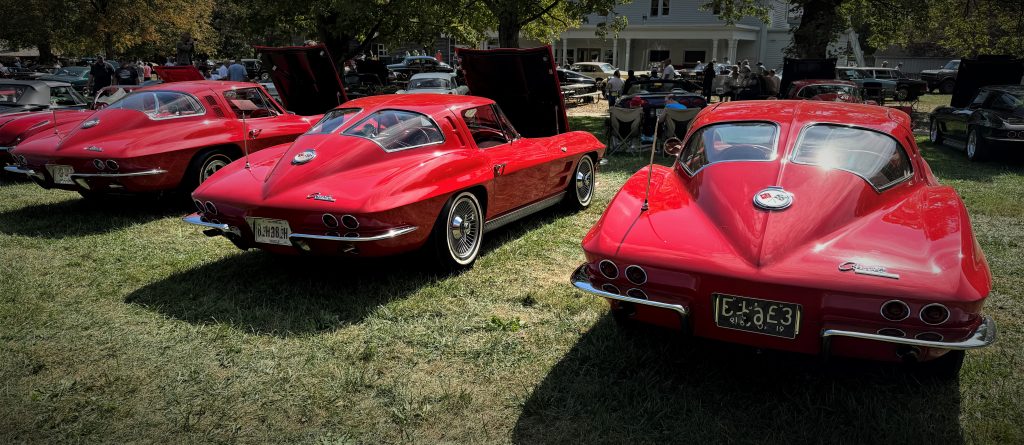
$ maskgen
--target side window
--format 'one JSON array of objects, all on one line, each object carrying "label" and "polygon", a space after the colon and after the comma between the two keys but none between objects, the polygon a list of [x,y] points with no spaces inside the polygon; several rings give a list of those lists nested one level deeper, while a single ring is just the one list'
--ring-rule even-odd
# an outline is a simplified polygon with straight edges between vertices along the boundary
[{"label": "side window", "polygon": [[1006,93],[1002,93],[991,101],[990,107],[995,110],[1012,112],[1021,107],[1022,101],[1014,96]]},{"label": "side window", "polygon": [[984,103],[990,94],[990,90],[981,90],[975,97],[970,104],[968,108],[980,108]]},{"label": "side window", "polygon": [[444,138],[440,130],[433,121],[424,115],[412,111],[396,110],[380,110],[368,116],[346,129],[343,134],[370,139],[379,145],[387,152],[444,142]]},{"label": "side window", "polygon": [[893,77],[891,72],[887,70],[876,70],[874,71],[875,75],[875,79],[892,79]]},{"label": "side window", "polygon": [[462,112],[462,116],[477,146],[482,149],[488,148],[508,143],[509,139],[502,127],[501,119],[491,104],[478,107],[465,110]]},{"label": "side window", "polygon": [[56,87],[51,89],[51,103],[55,105],[68,106],[81,105],[82,103],[75,94],[66,87]]},{"label": "side window", "polygon": [[858,128],[822,124],[812,126],[804,130],[793,153],[793,162],[847,171],[859,176],[868,182],[877,190],[883,190],[904,181],[914,173],[908,156],[904,148],[893,138],[885,134]]},{"label": "side window", "polygon": [[[233,111],[239,119],[243,117],[243,109],[244,109],[248,110],[247,118],[261,118],[275,116],[278,112],[258,88],[246,88],[242,89],[225,91],[224,95]],[[256,109],[249,110],[252,106]]]}]

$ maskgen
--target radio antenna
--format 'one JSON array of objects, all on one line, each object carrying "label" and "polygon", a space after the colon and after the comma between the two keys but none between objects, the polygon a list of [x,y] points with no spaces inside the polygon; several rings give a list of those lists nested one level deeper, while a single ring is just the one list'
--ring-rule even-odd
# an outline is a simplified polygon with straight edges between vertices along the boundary
[{"label": "radio antenna", "polygon": [[650,160],[649,161],[647,182],[644,200],[641,208],[641,212],[649,210],[649,202],[650,190],[653,172],[653,167],[657,141],[658,130],[661,119],[666,113],[664,111],[662,114],[657,116],[654,128],[654,134],[651,146]]},{"label": "radio antenna", "polygon": [[259,109],[252,100],[240,99],[230,100],[240,112],[241,116],[243,133],[243,149],[246,162],[244,167],[247,169],[251,169],[251,165],[249,159],[248,140],[256,136],[250,132],[247,126],[246,116],[253,111]]}]

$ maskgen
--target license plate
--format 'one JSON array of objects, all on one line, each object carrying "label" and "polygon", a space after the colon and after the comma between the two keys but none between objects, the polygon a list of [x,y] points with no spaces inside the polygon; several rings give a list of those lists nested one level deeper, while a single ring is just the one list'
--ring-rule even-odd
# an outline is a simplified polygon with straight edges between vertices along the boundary
[{"label": "license plate", "polygon": [[289,223],[285,220],[262,218],[250,218],[249,221],[255,236],[255,242],[260,243],[283,245],[292,245],[289,239],[290,231]]},{"label": "license plate", "polygon": [[722,294],[712,294],[715,322],[719,327],[792,339],[799,333],[801,306],[796,304]]},{"label": "license plate", "polygon": [[73,167],[65,165],[45,165],[54,181],[55,184],[62,184],[69,185],[73,184],[71,176],[74,172]]}]

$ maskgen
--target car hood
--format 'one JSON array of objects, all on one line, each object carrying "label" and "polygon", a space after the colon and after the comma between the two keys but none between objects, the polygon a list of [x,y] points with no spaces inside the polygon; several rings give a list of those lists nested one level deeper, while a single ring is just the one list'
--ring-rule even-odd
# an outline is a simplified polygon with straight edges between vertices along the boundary
[{"label": "car hood", "polygon": [[986,86],[1006,84],[1013,85],[1019,85],[1024,75],[1024,60],[1014,58],[1010,56],[988,56],[975,59],[962,59],[950,103],[951,107],[962,108],[967,106],[977,93],[979,89]]},{"label": "car hood", "polygon": [[421,89],[405,90],[401,90],[406,94],[455,94],[455,89],[431,88],[419,88]]},{"label": "car hood", "polygon": [[[99,111],[58,115],[59,142],[55,144],[51,141],[41,141],[36,136],[19,145],[17,150],[44,155],[51,155],[63,153],[77,153],[87,146],[101,147],[105,156],[126,156],[125,152],[134,148],[142,148],[166,141],[161,133],[152,131],[153,121],[143,113],[135,110],[105,109]],[[89,128],[82,128],[82,123],[97,118],[99,123]],[[174,122],[177,120],[167,120],[166,122]]]},{"label": "car hood", "polygon": [[528,49],[503,49],[481,50],[458,48],[457,52],[467,85],[472,94],[494,100],[521,134],[527,137],[548,137],[568,131],[568,121],[564,102],[550,46]]},{"label": "car hood", "polygon": [[827,59],[800,59],[784,58],[783,75],[780,84],[779,91],[784,94],[789,91],[790,85],[795,81],[811,79],[836,79],[836,71],[837,59],[833,58]]},{"label": "car hood", "polygon": [[183,66],[157,66],[153,68],[164,83],[187,81],[206,80],[195,66],[189,65],[185,65]]},{"label": "car hood", "polygon": [[262,68],[269,73],[279,96],[287,109],[301,115],[311,115],[322,114],[347,101],[346,93],[333,61],[326,47],[322,45],[290,47],[254,47],[262,60]]}]

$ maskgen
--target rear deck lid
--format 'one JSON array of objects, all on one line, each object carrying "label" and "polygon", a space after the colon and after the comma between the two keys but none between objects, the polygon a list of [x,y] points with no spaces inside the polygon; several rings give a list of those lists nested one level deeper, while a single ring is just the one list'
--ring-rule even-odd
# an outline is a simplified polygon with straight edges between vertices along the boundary
[{"label": "rear deck lid", "polygon": [[345,90],[334,63],[326,47],[322,45],[294,47],[255,47],[264,68],[270,75],[279,96],[287,109],[300,115],[312,115],[321,114],[347,101]]}]

